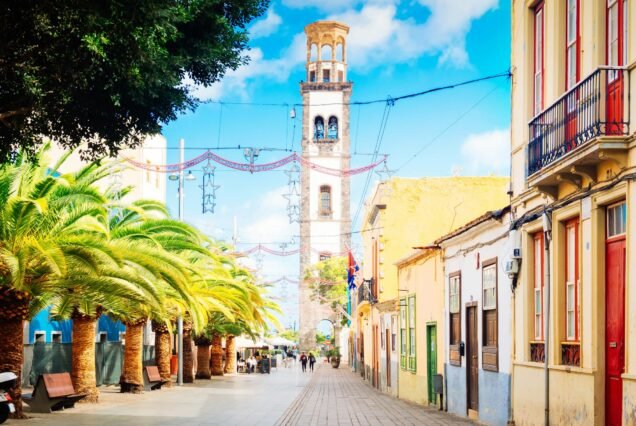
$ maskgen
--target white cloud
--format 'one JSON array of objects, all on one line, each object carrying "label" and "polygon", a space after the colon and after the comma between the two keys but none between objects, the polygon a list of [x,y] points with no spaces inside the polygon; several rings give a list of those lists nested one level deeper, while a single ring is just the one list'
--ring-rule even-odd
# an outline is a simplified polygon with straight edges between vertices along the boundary
[{"label": "white cloud", "polygon": [[[379,66],[386,67],[415,60],[424,55],[439,56],[439,63],[460,67],[468,66],[469,60],[465,45],[466,36],[470,30],[472,22],[497,7],[498,0],[416,0],[420,5],[428,9],[430,13],[424,22],[420,23],[410,17],[403,18],[399,16],[400,8],[413,7],[413,3],[397,0],[348,1],[340,0],[284,0],[284,4],[290,7],[316,7],[329,14],[325,19],[342,21],[351,27],[347,42],[347,55],[349,65],[358,72],[369,71]],[[293,70],[304,62],[306,57],[306,44],[304,32],[299,32],[293,38],[291,43],[276,58],[265,58],[261,49],[255,48],[249,52],[250,63],[234,71],[230,71],[221,82],[206,88],[195,88],[193,93],[202,99],[218,99],[231,94],[246,98],[248,82],[263,78],[280,82],[286,81]],[[251,28],[264,35],[276,30],[276,17],[281,18],[271,8],[266,17]]]},{"label": "white cloud", "polygon": [[461,155],[464,161],[465,168],[474,173],[494,173],[507,175],[509,173],[510,157],[510,134],[509,129],[498,129],[495,130],[469,135],[461,146]]},{"label": "white cloud", "polygon": [[282,22],[282,17],[275,12],[273,7],[270,7],[267,12],[266,17],[254,23],[249,30],[251,39],[255,39],[259,38],[266,37],[274,33],[279,27]]}]

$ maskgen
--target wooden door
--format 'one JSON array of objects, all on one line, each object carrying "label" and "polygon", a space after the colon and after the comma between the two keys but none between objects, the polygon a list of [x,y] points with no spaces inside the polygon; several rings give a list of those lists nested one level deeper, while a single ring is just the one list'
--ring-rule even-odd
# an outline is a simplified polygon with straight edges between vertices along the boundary
[{"label": "wooden door", "polygon": [[606,339],[605,345],[606,351],[606,426],[621,425],[622,413],[622,382],[621,375],[624,371],[625,339],[625,271],[626,253],[625,236],[607,240],[606,249]]},{"label": "wooden door", "polygon": [[467,385],[467,405],[468,409],[478,411],[478,405],[479,397],[478,392],[479,388],[478,383],[478,335],[477,306],[467,306],[466,325],[467,328],[466,333],[467,338],[466,347]]},{"label": "wooden door", "polygon": [[428,399],[429,403],[435,403],[435,396],[433,388],[433,376],[437,374],[437,340],[436,325],[427,325],[427,377]]},{"label": "wooden door", "polygon": [[[612,66],[621,66],[625,64],[626,48],[625,37],[627,28],[625,20],[626,16],[626,0],[608,0],[606,14],[606,53],[607,65]],[[623,134],[623,107],[624,77],[622,71],[607,71],[606,134]]]},{"label": "wooden door", "polygon": [[390,329],[386,329],[385,334],[386,361],[386,383],[387,387],[391,387],[391,345],[390,346],[391,338],[391,333]]},{"label": "wooden door", "polygon": [[373,352],[372,355],[372,385],[379,388],[378,377],[379,377],[378,373],[379,361],[378,363],[379,354],[378,347],[379,349],[378,340],[378,326],[374,325],[372,329]]}]

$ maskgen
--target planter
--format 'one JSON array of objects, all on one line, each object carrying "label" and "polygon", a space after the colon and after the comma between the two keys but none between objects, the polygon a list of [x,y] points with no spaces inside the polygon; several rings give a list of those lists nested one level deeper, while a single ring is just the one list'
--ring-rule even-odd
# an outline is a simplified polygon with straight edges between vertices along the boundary
[{"label": "planter", "polygon": [[332,357],[330,361],[331,363],[332,368],[338,368],[340,364],[340,357]]}]

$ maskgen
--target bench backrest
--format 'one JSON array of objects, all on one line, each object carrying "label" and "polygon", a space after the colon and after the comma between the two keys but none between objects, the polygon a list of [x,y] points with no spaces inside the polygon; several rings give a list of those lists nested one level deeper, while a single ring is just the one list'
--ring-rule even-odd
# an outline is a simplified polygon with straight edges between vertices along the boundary
[{"label": "bench backrest", "polygon": [[72,384],[71,377],[69,373],[54,373],[52,374],[44,374],[42,375],[45,387],[49,398],[63,397],[75,394],[75,391]]},{"label": "bench backrest", "polygon": [[145,366],[148,378],[150,382],[162,381],[159,371],[157,366]]}]

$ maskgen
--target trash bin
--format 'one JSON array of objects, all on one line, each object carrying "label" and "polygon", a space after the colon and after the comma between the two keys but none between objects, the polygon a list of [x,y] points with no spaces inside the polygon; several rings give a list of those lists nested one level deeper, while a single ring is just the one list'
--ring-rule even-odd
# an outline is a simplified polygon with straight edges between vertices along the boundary
[{"label": "trash bin", "polygon": [[271,367],[270,363],[270,359],[264,359],[259,361],[259,371],[263,374],[270,374]]}]

